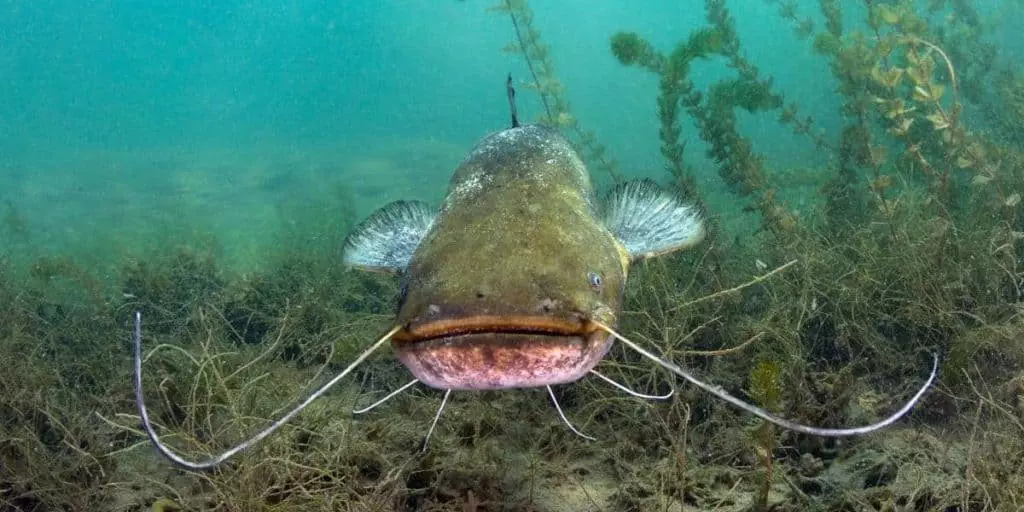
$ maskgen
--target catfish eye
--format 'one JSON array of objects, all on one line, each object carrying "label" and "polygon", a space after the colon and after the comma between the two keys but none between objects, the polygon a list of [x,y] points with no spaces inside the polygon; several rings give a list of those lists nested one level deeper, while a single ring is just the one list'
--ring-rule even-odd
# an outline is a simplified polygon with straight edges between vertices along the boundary
[{"label": "catfish eye", "polygon": [[601,291],[603,283],[601,277],[597,273],[593,272],[588,272],[588,278],[590,286],[596,291]]}]

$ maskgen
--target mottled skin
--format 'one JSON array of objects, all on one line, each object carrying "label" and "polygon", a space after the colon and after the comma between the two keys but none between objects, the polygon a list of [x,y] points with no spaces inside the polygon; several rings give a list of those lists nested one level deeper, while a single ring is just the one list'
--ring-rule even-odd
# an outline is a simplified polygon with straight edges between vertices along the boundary
[{"label": "mottled skin", "polygon": [[397,319],[402,328],[392,339],[399,359],[426,385],[447,389],[490,389],[539,386],[576,381],[594,367],[610,348],[611,337],[590,320],[614,326],[622,300],[629,259],[625,251],[596,216],[594,191],[586,168],[567,141],[555,131],[541,126],[524,126],[493,134],[481,141],[453,175],[445,201],[433,226],[416,250],[404,277],[404,292]]}]

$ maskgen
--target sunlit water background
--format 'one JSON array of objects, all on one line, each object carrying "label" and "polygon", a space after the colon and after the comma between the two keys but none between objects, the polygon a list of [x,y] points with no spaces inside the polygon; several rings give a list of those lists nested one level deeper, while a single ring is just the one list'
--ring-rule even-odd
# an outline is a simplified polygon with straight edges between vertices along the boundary
[{"label": "sunlit water background", "polygon": [[[510,71],[520,86],[520,114],[528,120],[542,112],[536,96],[523,86],[531,79],[521,55],[501,51],[515,39],[506,15],[488,10],[488,2],[425,0],[402,2],[233,1],[147,2],[53,0],[31,1],[8,0],[0,5],[0,202],[8,225],[1,249],[16,256],[67,255],[99,272],[113,273],[124,261],[199,240],[213,241],[227,266],[242,271],[256,268],[281,247],[282,232],[293,240],[336,239],[337,215],[359,218],[389,201],[403,198],[439,201],[450,173],[477,139],[508,124],[504,79]],[[577,118],[597,135],[626,176],[666,177],[659,149],[655,76],[620,66],[609,50],[609,36],[619,30],[636,30],[664,50],[705,22],[701,5],[687,2],[597,2],[572,1],[536,3],[534,24],[548,44]],[[839,135],[838,98],[826,64],[777,14],[775,4],[761,0],[730,1],[745,54],[832,139]],[[809,140],[778,126],[774,114],[755,116],[740,113],[741,128],[775,172],[793,177],[802,188],[787,191],[797,212],[827,178],[825,157]],[[738,236],[745,234],[739,203],[726,194],[691,124],[683,122],[688,157],[711,209]],[[1024,14],[1007,1],[981,11],[1000,18],[1006,55],[1024,49],[1013,28],[1024,25]],[[726,72],[716,64],[697,63],[692,76],[700,88]],[[821,24],[817,3],[805,2],[800,12]],[[843,7],[851,27],[864,17],[855,6]],[[608,176],[594,172],[599,187],[609,183]]]}]

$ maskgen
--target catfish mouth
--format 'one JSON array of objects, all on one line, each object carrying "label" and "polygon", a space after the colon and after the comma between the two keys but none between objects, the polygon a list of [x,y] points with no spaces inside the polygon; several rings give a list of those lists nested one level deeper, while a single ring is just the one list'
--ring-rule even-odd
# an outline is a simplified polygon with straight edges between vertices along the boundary
[{"label": "catfish mouth", "polygon": [[418,343],[441,339],[456,338],[464,335],[479,334],[511,334],[559,337],[586,338],[600,329],[596,324],[588,320],[581,313],[575,313],[571,316],[561,317],[530,315],[480,315],[458,318],[449,318],[420,322],[411,322],[403,329],[394,335],[393,340],[399,343]]},{"label": "catfish mouth", "polygon": [[594,322],[578,314],[567,316],[512,316],[482,315],[431,320],[423,323],[412,322],[393,336],[392,341],[398,358],[423,384],[440,389],[480,390],[534,387],[571,382],[579,379],[597,364],[611,346],[611,336]]}]

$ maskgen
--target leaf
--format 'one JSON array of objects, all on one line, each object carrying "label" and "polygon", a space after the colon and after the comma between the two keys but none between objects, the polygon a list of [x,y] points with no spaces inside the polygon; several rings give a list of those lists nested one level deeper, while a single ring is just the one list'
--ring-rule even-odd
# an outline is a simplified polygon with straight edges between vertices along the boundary
[{"label": "leaf", "polygon": [[877,83],[881,85],[885,85],[885,81],[884,77],[885,73],[882,71],[880,67],[876,66],[872,68],[871,75],[872,79]]},{"label": "leaf", "polygon": [[899,44],[895,37],[891,35],[880,38],[878,41],[875,49],[876,55],[887,55],[891,53],[896,45]]},{"label": "leaf", "polygon": [[914,119],[909,117],[902,119],[899,124],[890,128],[890,131],[894,134],[899,136],[906,135],[910,127],[913,123]]},{"label": "leaf", "polygon": [[880,19],[885,23],[891,25],[898,24],[901,18],[900,13],[886,5],[878,5],[877,12]]},{"label": "leaf", "polygon": [[877,178],[871,181],[871,188],[876,191],[881,192],[889,188],[892,184],[892,178],[887,175],[882,175]]},{"label": "leaf", "polygon": [[902,100],[893,100],[886,105],[888,109],[885,115],[890,119],[895,119],[903,116],[916,110],[916,107],[907,107]]},{"label": "leaf", "polygon": [[967,147],[967,151],[973,156],[979,159],[984,159],[986,155],[984,147],[980,144],[976,142],[971,142]]},{"label": "leaf", "polygon": [[886,147],[882,146],[870,146],[870,153],[871,163],[875,166],[879,166],[883,165],[887,161],[888,155],[888,151]]},{"label": "leaf", "polygon": [[980,174],[973,176],[971,182],[973,185],[982,186],[988,184],[993,178]]},{"label": "leaf", "polygon": [[1021,195],[1016,192],[1010,196],[1006,199],[1004,203],[1007,207],[1011,207],[1011,208],[1015,206],[1019,203],[1021,199]]},{"label": "leaf", "polygon": [[904,74],[904,69],[896,67],[884,71],[880,68],[876,66],[872,70],[871,74],[874,81],[880,85],[884,86],[891,89],[898,85]]},{"label": "leaf", "polygon": [[932,123],[935,130],[942,130],[948,128],[949,124],[946,120],[941,114],[937,113],[932,114],[925,117]]},{"label": "leaf", "polygon": [[817,34],[813,43],[813,47],[816,52],[823,55],[833,55],[839,52],[842,46],[842,43],[839,38],[828,32],[822,32]]},{"label": "leaf", "polygon": [[900,82],[905,74],[905,69],[896,67],[891,69],[890,70],[887,76],[888,86],[891,88],[896,87]]},{"label": "leaf", "polygon": [[921,65],[917,64],[911,66],[906,69],[906,74],[911,80],[915,85],[920,85],[928,82],[928,74],[926,74]]}]

